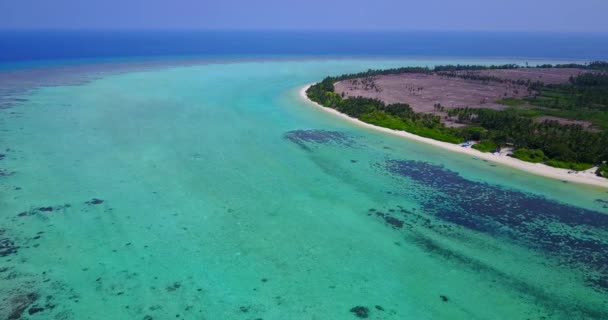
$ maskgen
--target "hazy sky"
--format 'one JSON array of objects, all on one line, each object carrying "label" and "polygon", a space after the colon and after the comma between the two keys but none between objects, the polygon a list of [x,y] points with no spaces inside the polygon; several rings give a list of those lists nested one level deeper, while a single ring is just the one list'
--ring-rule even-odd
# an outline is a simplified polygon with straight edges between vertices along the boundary
[{"label": "hazy sky", "polygon": [[608,33],[608,0],[381,0],[172,0],[0,0],[0,28],[110,29],[317,29],[339,29],[464,30],[540,31],[584,31]]}]

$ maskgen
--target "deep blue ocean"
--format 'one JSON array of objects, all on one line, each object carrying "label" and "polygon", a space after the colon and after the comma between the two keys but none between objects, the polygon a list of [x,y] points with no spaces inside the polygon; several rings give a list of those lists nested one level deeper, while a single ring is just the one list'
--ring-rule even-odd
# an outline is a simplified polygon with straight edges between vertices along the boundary
[{"label": "deep blue ocean", "polygon": [[300,56],[396,56],[419,57],[482,57],[592,60],[608,59],[608,34],[553,33],[459,32],[381,32],[333,31],[329,32],[313,31],[131,31],[0,31],[0,63],[5,66],[39,61],[60,60],[69,61],[93,59],[125,59],[147,57],[205,57]]}]

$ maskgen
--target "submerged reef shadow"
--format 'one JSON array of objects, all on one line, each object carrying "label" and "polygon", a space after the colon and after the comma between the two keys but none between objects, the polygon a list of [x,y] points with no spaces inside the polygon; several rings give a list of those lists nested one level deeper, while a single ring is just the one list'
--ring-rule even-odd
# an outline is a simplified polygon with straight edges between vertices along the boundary
[{"label": "submerged reef shadow", "polygon": [[327,145],[329,144],[350,147],[354,147],[355,143],[353,139],[345,133],[337,131],[321,130],[315,130],[311,129],[309,130],[295,130],[287,132],[283,135],[285,139],[296,144],[306,151],[311,151],[313,145]]},{"label": "submerged reef shadow", "polygon": [[608,230],[608,215],[598,212],[566,204],[537,195],[486,183],[469,180],[452,171],[441,166],[419,161],[387,160],[383,167],[391,175],[398,178],[406,178],[428,192],[415,194],[423,211],[439,219],[475,231],[509,238],[514,242],[549,254],[573,267],[583,270],[588,285],[599,291],[608,293],[608,239],[602,239],[602,230]]}]

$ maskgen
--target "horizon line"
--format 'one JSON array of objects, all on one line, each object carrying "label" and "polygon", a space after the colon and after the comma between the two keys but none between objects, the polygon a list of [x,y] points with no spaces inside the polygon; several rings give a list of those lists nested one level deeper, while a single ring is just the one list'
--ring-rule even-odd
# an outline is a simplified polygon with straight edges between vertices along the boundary
[{"label": "horizon line", "polygon": [[342,33],[356,32],[361,33],[413,33],[417,32],[422,33],[476,33],[507,34],[574,34],[597,35],[603,35],[608,36],[608,31],[552,30],[508,30],[498,29],[494,30],[466,29],[455,30],[447,29],[405,29],[383,28],[366,29],[350,28],[330,28],[326,29],[314,28],[286,28],[282,29],[268,28],[163,28],[65,28],[57,28],[53,27],[49,28],[36,27],[28,28],[6,28],[0,27],[0,32],[241,32],[245,33],[268,32],[288,33],[293,32],[313,32],[321,33],[325,32]]}]

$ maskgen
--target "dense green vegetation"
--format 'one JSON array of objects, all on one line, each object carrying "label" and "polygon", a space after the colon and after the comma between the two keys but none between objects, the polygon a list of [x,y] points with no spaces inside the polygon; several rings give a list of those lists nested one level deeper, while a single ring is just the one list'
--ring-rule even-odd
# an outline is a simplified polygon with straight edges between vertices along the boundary
[{"label": "dense green vegetation", "polygon": [[575,163],[550,159],[544,163],[550,166],[559,168],[575,170],[576,171],[581,171],[589,169],[593,167],[593,165],[592,164],[584,163]]},{"label": "dense green vegetation", "polygon": [[[543,108],[541,110],[543,114],[588,121],[603,129],[608,129],[608,73],[587,73],[571,79],[569,83],[563,84],[542,86],[538,89],[538,93],[534,96],[522,99],[520,102]],[[512,106],[508,101],[498,101],[501,103]]]},{"label": "dense green vegetation", "polygon": [[543,162],[547,159],[546,158],[542,150],[533,149],[519,148],[513,152],[513,157],[514,157],[521,160],[534,163],[539,163]]},{"label": "dense green vegetation", "polygon": [[425,137],[447,142],[456,143],[464,141],[458,134],[457,130],[445,127],[440,121],[441,119],[437,116],[429,114],[416,113],[406,104],[397,104],[385,105],[381,100],[358,97],[344,99],[339,95],[334,92],[334,83],[337,79],[329,77],[310,87],[307,92],[308,97],[312,100],[324,106],[335,109],[352,117],[354,117],[368,123],[388,128],[410,132]]},{"label": "dense green vegetation", "polygon": [[548,85],[540,88],[540,94],[526,99],[531,104],[548,108],[568,110],[579,109],[584,109],[604,111],[608,111],[608,73],[587,73],[571,79],[569,83],[565,84]]},{"label": "dense green vegetation", "polygon": [[499,146],[509,144],[515,148],[513,156],[522,160],[532,162],[544,162],[549,165],[577,170],[584,168],[588,169],[593,165],[608,160],[608,133],[585,130],[581,125],[564,125],[554,121],[537,122],[530,118],[525,116],[518,109],[509,109],[501,111],[488,109],[458,108],[447,111],[449,116],[455,118],[458,122],[482,127],[487,130],[481,137],[482,142],[489,141]]},{"label": "dense green vegetation", "polygon": [[482,141],[473,145],[472,148],[476,149],[483,152],[492,152],[497,150],[499,148],[498,147],[493,141],[487,140],[483,140],[485,141]]},{"label": "dense green vegetation", "polygon": [[[438,66],[432,69],[428,68],[413,67],[382,70],[370,70],[360,73],[326,78],[308,89],[307,94],[310,99],[324,106],[332,108],[368,123],[388,128],[410,132],[421,136],[452,143],[458,143],[468,140],[480,141],[473,148],[486,152],[494,151],[503,146],[512,146],[514,150],[513,156],[522,160],[575,170],[585,170],[608,161],[608,131],[588,130],[579,125],[561,124],[556,121],[534,121],[540,116],[553,116],[581,120],[590,120],[600,128],[608,129],[608,72],[587,73],[570,79],[569,83],[557,85],[543,85],[539,83],[524,83],[534,95],[523,99],[505,98],[498,102],[511,107],[505,110],[496,110],[477,108],[460,108],[446,110],[450,118],[467,126],[459,129],[444,127],[439,116],[414,112],[409,105],[403,103],[387,105],[380,100],[358,97],[344,99],[334,92],[334,83],[343,80],[390,74],[413,73],[453,72],[467,70],[504,69],[519,68],[515,65],[487,66],[456,65],[458,66]],[[548,65],[538,66],[545,68],[582,68],[592,70],[608,70],[608,62],[594,62],[586,65],[573,64],[552,66]],[[598,175],[608,176],[608,171],[605,164],[598,169]],[[487,78],[481,81],[493,81],[492,77]],[[525,104],[527,108],[517,108]],[[453,76],[462,76],[454,73]]]},{"label": "dense green vegetation", "polygon": [[598,168],[596,172],[597,175],[600,176],[608,178],[608,164],[605,163],[598,167]]},{"label": "dense green vegetation", "polygon": [[608,73],[598,73],[594,74],[588,73],[572,79],[566,84],[539,86],[535,85],[534,90],[537,92],[533,96],[519,99],[515,98],[506,98],[496,101],[497,103],[512,107],[528,106],[528,108],[519,110],[521,116],[527,116],[531,118],[535,118],[541,116],[551,116],[591,122],[595,126],[603,130],[608,130]]}]

